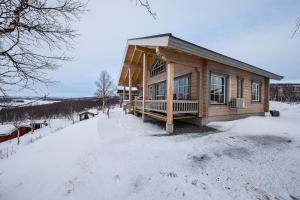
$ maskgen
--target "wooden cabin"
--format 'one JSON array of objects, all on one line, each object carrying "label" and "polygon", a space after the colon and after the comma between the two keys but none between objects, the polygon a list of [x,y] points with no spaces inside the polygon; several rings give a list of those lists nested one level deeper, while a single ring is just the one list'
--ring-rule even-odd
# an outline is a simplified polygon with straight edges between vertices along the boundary
[{"label": "wooden cabin", "polygon": [[46,121],[47,120],[38,120],[31,122],[30,125],[33,131],[44,127],[48,125]]},{"label": "wooden cabin", "polygon": [[[280,80],[284,77],[229,57],[194,44],[173,36],[172,33],[152,36],[130,39],[128,40],[118,81],[119,86],[129,87],[129,101],[124,106],[132,113],[140,113],[144,120],[146,116],[166,122],[166,132],[173,133],[174,125],[174,121],[179,120],[186,121],[193,124],[204,125],[212,121],[225,120],[231,120],[256,115],[263,116],[269,109],[269,79]],[[134,100],[130,97],[132,96],[131,88],[136,87],[140,89],[142,95]]]},{"label": "wooden cabin", "polygon": [[20,137],[30,132],[31,131],[31,127],[29,126],[21,126],[17,128],[16,128],[12,125],[3,125],[1,126],[0,137],[0,143],[3,142],[13,139],[18,137],[18,129],[19,131],[19,135]]},{"label": "wooden cabin", "polygon": [[[128,103],[129,101],[129,87],[125,87],[125,86],[123,87],[118,87],[117,89],[117,93],[119,96],[121,104],[122,103]],[[131,96],[132,100],[133,100],[140,95],[138,89],[139,88],[133,87],[131,89]]]},{"label": "wooden cabin", "polygon": [[96,114],[92,112],[88,111],[84,111],[80,113],[79,114],[79,119],[80,121],[85,120],[91,118],[93,118]]}]

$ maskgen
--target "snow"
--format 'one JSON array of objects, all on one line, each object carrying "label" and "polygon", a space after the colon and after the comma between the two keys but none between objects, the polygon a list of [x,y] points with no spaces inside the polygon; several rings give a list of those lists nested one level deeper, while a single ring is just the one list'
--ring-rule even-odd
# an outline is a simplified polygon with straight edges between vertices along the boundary
[{"label": "snow", "polygon": [[300,112],[300,105],[291,105],[280,103],[272,103],[272,107],[281,111],[281,117],[277,118],[269,117],[252,117],[245,119],[227,122],[214,122],[209,125],[221,130],[211,134],[189,134],[173,136],[154,136],[165,134],[164,129],[157,125],[149,123],[143,123],[141,119],[131,115],[125,115],[120,109],[116,109],[111,112],[109,119],[101,113],[92,119],[82,121],[47,135],[33,142],[21,145],[17,152],[7,158],[0,160],[0,199],[9,200],[76,199],[263,199],[300,199],[300,135],[299,130]]},{"label": "snow", "polygon": [[14,129],[15,131],[15,127],[11,124],[2,124],[4,125],[0,125],[0,136],[6,135],[10,134]]},{"label": "snow", "polygon": [[15,100],[16,101],[12,101],[4,104],[7,106],[27,106],[42,105],[55,103],[60,101],[48,100],[21,100],[24,102],[18,102]]}]

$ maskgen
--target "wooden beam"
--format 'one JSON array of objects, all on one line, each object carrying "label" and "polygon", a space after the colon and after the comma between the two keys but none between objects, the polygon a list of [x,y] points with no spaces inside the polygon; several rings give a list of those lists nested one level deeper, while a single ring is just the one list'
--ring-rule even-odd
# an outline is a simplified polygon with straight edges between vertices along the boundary
[{"label": "wooden beam", "polygon": [[141,52],[141,50],[136,63],[137,65],[141,62],[139,62],[141,59],[144,53],[145,52]]},{"label": "wooden beam", "polygon": [[167,113],[166,130],[168,134],[173,133],[174,129],[173,120],[173,97],[174,79],[174,63],[167,63],[167,104],[166,109]]},{"label": "wooden beam", "polygon": [[135,46],[135,50],[138,51],[139,51],[150,54],[156,54],[156,53],[155,49],[152,49],[140,46]]},{"label": "wooden beam", "polygon": [[131,67],[132,69],[135,68],[141,69],[142,67],[142,65],[135,64],[125,63],[124,62],[124,66],[127,67]]},{"label": "wooden beam", "polygon": [[159,47],[157,47],[156,50],[156,54],[162,59],[167,62],[177,63],[180,64],[191,67],[196,67],[200,65],[202,60],[199,58],[195,56],[180,52],[170,49]]},{"label": "wooden beam", "polygon": [[204,59],[202,65],[200,69],[201,70],[200,73],[201,78],[200,79],[201,89],[202,89],[200,93],[200,103],[198,107],[199,111],[198,113],[198,117],[206,117],[208,114],[209,96],[209,76],[207,63],[206,59],[205,61]]},{"label": "wooden beam", "polygon": [[143,98],[142,111],[143,111],[142,115],[143,121],[145,121],[145,117],[144,113],[145,111],[145,107],[146,103],[145,103],[147,96],[146,97],[147,91],[147,70],[148,72],[147,67],[148,69],[147,65],[148,61],[147,63],[147,54],[145,53],[143,53]]},{"label": "wooden beam", "polygon": [[200,107],[201,103],[201,94],[200,96],[202,88],[201,87],[200,78],[201,74],[200,73],[200,69],[199,67],[195,67],[196,75],[197,76],[196,79],[197,83],[195,84],[197,85],[196,96],[198,100],[198,111],[197,116],[200,117],[200,113],[201,111]]},{"label": "wooden beam", "polygon": [[264,81],[264,112],[269,112],[269,95],[270,91],[269,82],[269,78],[265,78]]},{"label": "wooden beam", "polygon": [[133,102],[132,101],[132,71],[131,67],[128,68],[129,72],[129,77],[128,75],[129,81],[129,103]]}]

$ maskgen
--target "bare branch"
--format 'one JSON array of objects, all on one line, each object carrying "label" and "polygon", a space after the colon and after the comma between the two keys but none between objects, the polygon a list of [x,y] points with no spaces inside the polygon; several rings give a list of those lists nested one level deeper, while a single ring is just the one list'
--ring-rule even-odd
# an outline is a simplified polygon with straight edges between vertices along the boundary
[{"label": "bare branch", "polygon": [[152,11],[152,9],[148,1],[149,0],[143,0],[145,1],[141,0],[136,0],[136,5],[138,5],[138,4],[143,7],[145,7],[147,11],[150,15],[151,17],[152,15],[153,19],[156,19],[157,15],[156,13]]},{"label": "bare branch", "polygon": [[86,4],[79,0],[1,0],[0,5],[0,94],[5,95],[7,91],[13,87],[19,89],[34,89],[38,83],[49,84],[54,82],[48,76],[48,71],[54,70],[64,62],[72,59],[64,54],[72,47],[73,42],[77,35],[76,31],[71,26],[72,22],[79,19],[80,15],[85,11]]},{"label": "bare branch", "polygon": [[300,17],[298,17],[296,21],[296,24],[292,33],[292,38],[296,37],[297,35],[298,33],[299,35],[300,27]]}]

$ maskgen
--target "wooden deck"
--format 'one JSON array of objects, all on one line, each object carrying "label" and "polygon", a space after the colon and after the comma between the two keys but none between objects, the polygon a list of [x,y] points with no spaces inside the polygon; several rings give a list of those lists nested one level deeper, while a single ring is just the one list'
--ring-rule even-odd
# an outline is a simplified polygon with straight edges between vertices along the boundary
[{"label": "wooden deck", "polygon": [[[174,100],[173,104],[173,119],[176,120],[185,119],[196,118],[196,115],[198,111],[198,101],[188,100]],[[165,122],[167,121],[166,108],[167,101],[165,100],[146,100],[145,102],[145,106],[144,115],[155,119],[161,121]],[[134,109],[133,107],[134,112],[138,113],[143,114],[143,104],[142,100],[135,100],[134,103]]]}]

